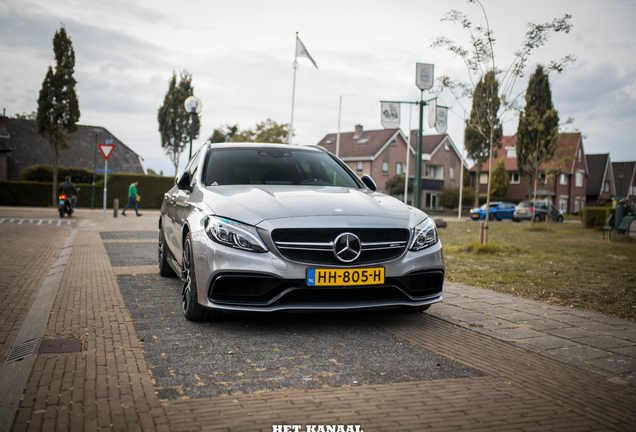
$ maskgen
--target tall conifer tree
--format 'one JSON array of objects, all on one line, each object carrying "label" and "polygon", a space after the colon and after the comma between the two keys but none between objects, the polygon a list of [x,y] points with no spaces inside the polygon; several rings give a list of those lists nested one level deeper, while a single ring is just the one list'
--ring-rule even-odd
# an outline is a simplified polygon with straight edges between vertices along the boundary
[{"label": "tall conifer tree", "polygon": [[55,70],[49,66],[39,94],[37,117],[37,133],[45,138],[52,148],[53,158],[53,188],[52,195],[54,207],[57,200],[57,178],[59,151],[68,149],[68,135],[77,131],[77,122],[80,117],[79,103],[75,89],[76,81],[73,76],[75,63],[75,57],[72,43],[63,26],[55,35],[53,39],[53,47],[56,63]]},{"label": "tall conifer tree", "polygon": [[549,79],[542,66],[538,65],[536,70],[530,78],[525,97],[526,101],[525,109],[520,115],[516,141],[517,163],[520,173],[530,177],[533,190],[533,198],[536,209],[537,182],[541,169],[541,165],[553,158],[560,136],[558,129],[559,123],[558,113],[554,108],[552,101]]},{"label": "tall conifer tree", "polygon": [[[163,105],[158,109],[158,116],[159,130],[161,138],[161,146],[169,157],[175,167],[175,176],[179,165],[180,156],[190,139],[192,115],[186,111],[184,104],[186,99],[193,94],[192,79],[192,75],[184,71],[180,75],[180,79],[178,83],[176,73],[173,73],[168,90],[165,96]],[[198,115],[194,115],[194,139],[198,138],[200,129],[200,120]]]},{"label": "tall conifer tree", "polygon": [[479,190],[481,167],[488,159],[493,148],[499,148],[503,133],[498,114],[500,106],[498,83],[493,72],[491,71],[485,74],[484,79],[479,81],[475,87],[472,103],[472,108],[469,119],[466,123],[465,136],[465,147],[469,158],[475,161],[476,175],[476,184],[475,204],[477,208],[479,201]]}]

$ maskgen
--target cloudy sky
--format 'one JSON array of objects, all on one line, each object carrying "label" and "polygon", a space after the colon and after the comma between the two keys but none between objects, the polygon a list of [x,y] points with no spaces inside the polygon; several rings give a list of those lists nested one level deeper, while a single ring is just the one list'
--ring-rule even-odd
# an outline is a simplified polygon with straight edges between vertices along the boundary
[{"label": "cloudy sky", "polygon": [[[0,106],[10,115],[37,110],[37,97],[48,66],[54,64],[52,37],[63,22],[72,40],[76,55],[76,76],[82,124],[103,126],[143,157],[147,167],[171,176],[175,169],[161,148],[156,113],[162,103],[173,71],[188,70],[193,76],[194,90],[203,103],[201,135],[194,147],[200,146],[215,128],[228,124],[244,129],[269,118],[279,123],[290,123],[295,39],[296,31],[320,69],[316,69],[307,58],[299,58],[294,115],[295,144],[315,144],[327,133],[337,131],[339,95],[356,95],[343,98],[341,129],[345,133],[361,123],[366,130],[380,129],[380,100],[416,101],[420,94],[414,83],[416,62],[435,64],[435,76],[446,75],[463,82],[469,79],[461,61],[442,49],[431,49],[431,40],[442,35],[461,43],[467,39],[464,30],[440,19],[451,9],[461,10],[477,23],[484,22],[479,8],[462,0],[431,1],[403,0],[242,1],[192,0],[185,2],[158,0],[0,0]],[[532,0],[482,0],[497,39],[495,50],[499,67],[506,68],[523,40],[527,22],[542,23],[571,13],[573,26],[571,34],[556,34],[531,57],[526,76],[517,83],[519,92],[527,85],[527,78],[537,65],[572,54],[579,60],[560,74],[551,74],[553,100],[561,119],[575,118],[573,126],[584,134],[587,154],[610,152],[613,161],[636,160],[636,145],[636,0]],[[448,133],[459,148],[463,143],[463,107],[470,108],[470,101],[457,101],[449,94],[441,94],[441,102],[451,107]],[[503,133],[515,134],[518,118],[507,115]],[[402,106],[402,129],[407,131],[409,106]],[[417,128],[417,113],[413,110],[412,129]],[[426,126],[425,133],[435,133]]]}]

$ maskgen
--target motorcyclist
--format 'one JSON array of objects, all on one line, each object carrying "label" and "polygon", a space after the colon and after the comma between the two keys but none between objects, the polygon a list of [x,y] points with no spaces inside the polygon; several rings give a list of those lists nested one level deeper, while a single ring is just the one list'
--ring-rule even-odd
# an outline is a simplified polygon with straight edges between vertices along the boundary
[{"label": "motorcyclist", "polygon": [[76,203],[77,199],[76,195],[78,192],[74,185],[71,181],[71,176],[65,176],[65,182],[60,185],[59,189],[61,193],[67,196],[70,201],[72,210],[75,210]]}]

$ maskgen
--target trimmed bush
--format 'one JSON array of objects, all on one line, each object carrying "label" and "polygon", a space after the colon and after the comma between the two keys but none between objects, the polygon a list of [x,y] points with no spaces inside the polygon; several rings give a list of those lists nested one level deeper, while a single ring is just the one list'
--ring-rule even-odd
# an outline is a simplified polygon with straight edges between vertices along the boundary
[{"label": "trimmed bush", "polygon": [[[52,183],[53,179],[53,170],[51,165],[38,164],[24,168],[19,175],[20,180],[38,182],[48,182]],[[88,183],[92,184],[93,178],[93,172],[84,168],[58,166],[58,183],[64,182],[65,176],[70,176],[74,184],[83,183]],[[103,180],[104,176],[100,173],[96,173],[96,181]]]},{"label": "trimmed bush", "polygon": [[[127,174],[109,174],[108,179],[108,207],[112,208],[114,199],[118,198],[120,210],[127,204],[129,186],[135,178],[138,182],[137,190],[140,196],[139,209],[160,209],[164,195],[174,184],[174,179],[170,177]],[[51,203],[52,182],[14,181],[0,181],[0,205],[15,206],[48,207],[57,207],[57,202]],[[77,208],[90,208],[92,191],[92,177],[90,183],[74,183],[79,190],[77,204]],[[103,180],[95,184],[94,208],[103,208],[103,190],[104,184]]]},{"label": "trimmed bush", "polygon": [[608,207],[587,207],[581,210],[584,227],[589,228],[594,228],[600,226],[604,226],[608,219],[609,215],[615,211],[615,209]]}]

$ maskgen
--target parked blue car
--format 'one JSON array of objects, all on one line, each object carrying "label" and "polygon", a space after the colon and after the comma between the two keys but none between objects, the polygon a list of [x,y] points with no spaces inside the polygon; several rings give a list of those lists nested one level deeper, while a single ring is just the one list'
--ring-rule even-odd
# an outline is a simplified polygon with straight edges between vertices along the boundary
[{"label": "parked blue car", "polygon": [[[494,202],[490,202],[489,220],[495,220],[500,221],[504,219],[512,219],[515,211],[515,204],[507,202],[502,202],[496,201]],[[471,220],[485,220],[486,216],[486,203],[480,207],[472,209],[470,212],[470,216]]]}]

